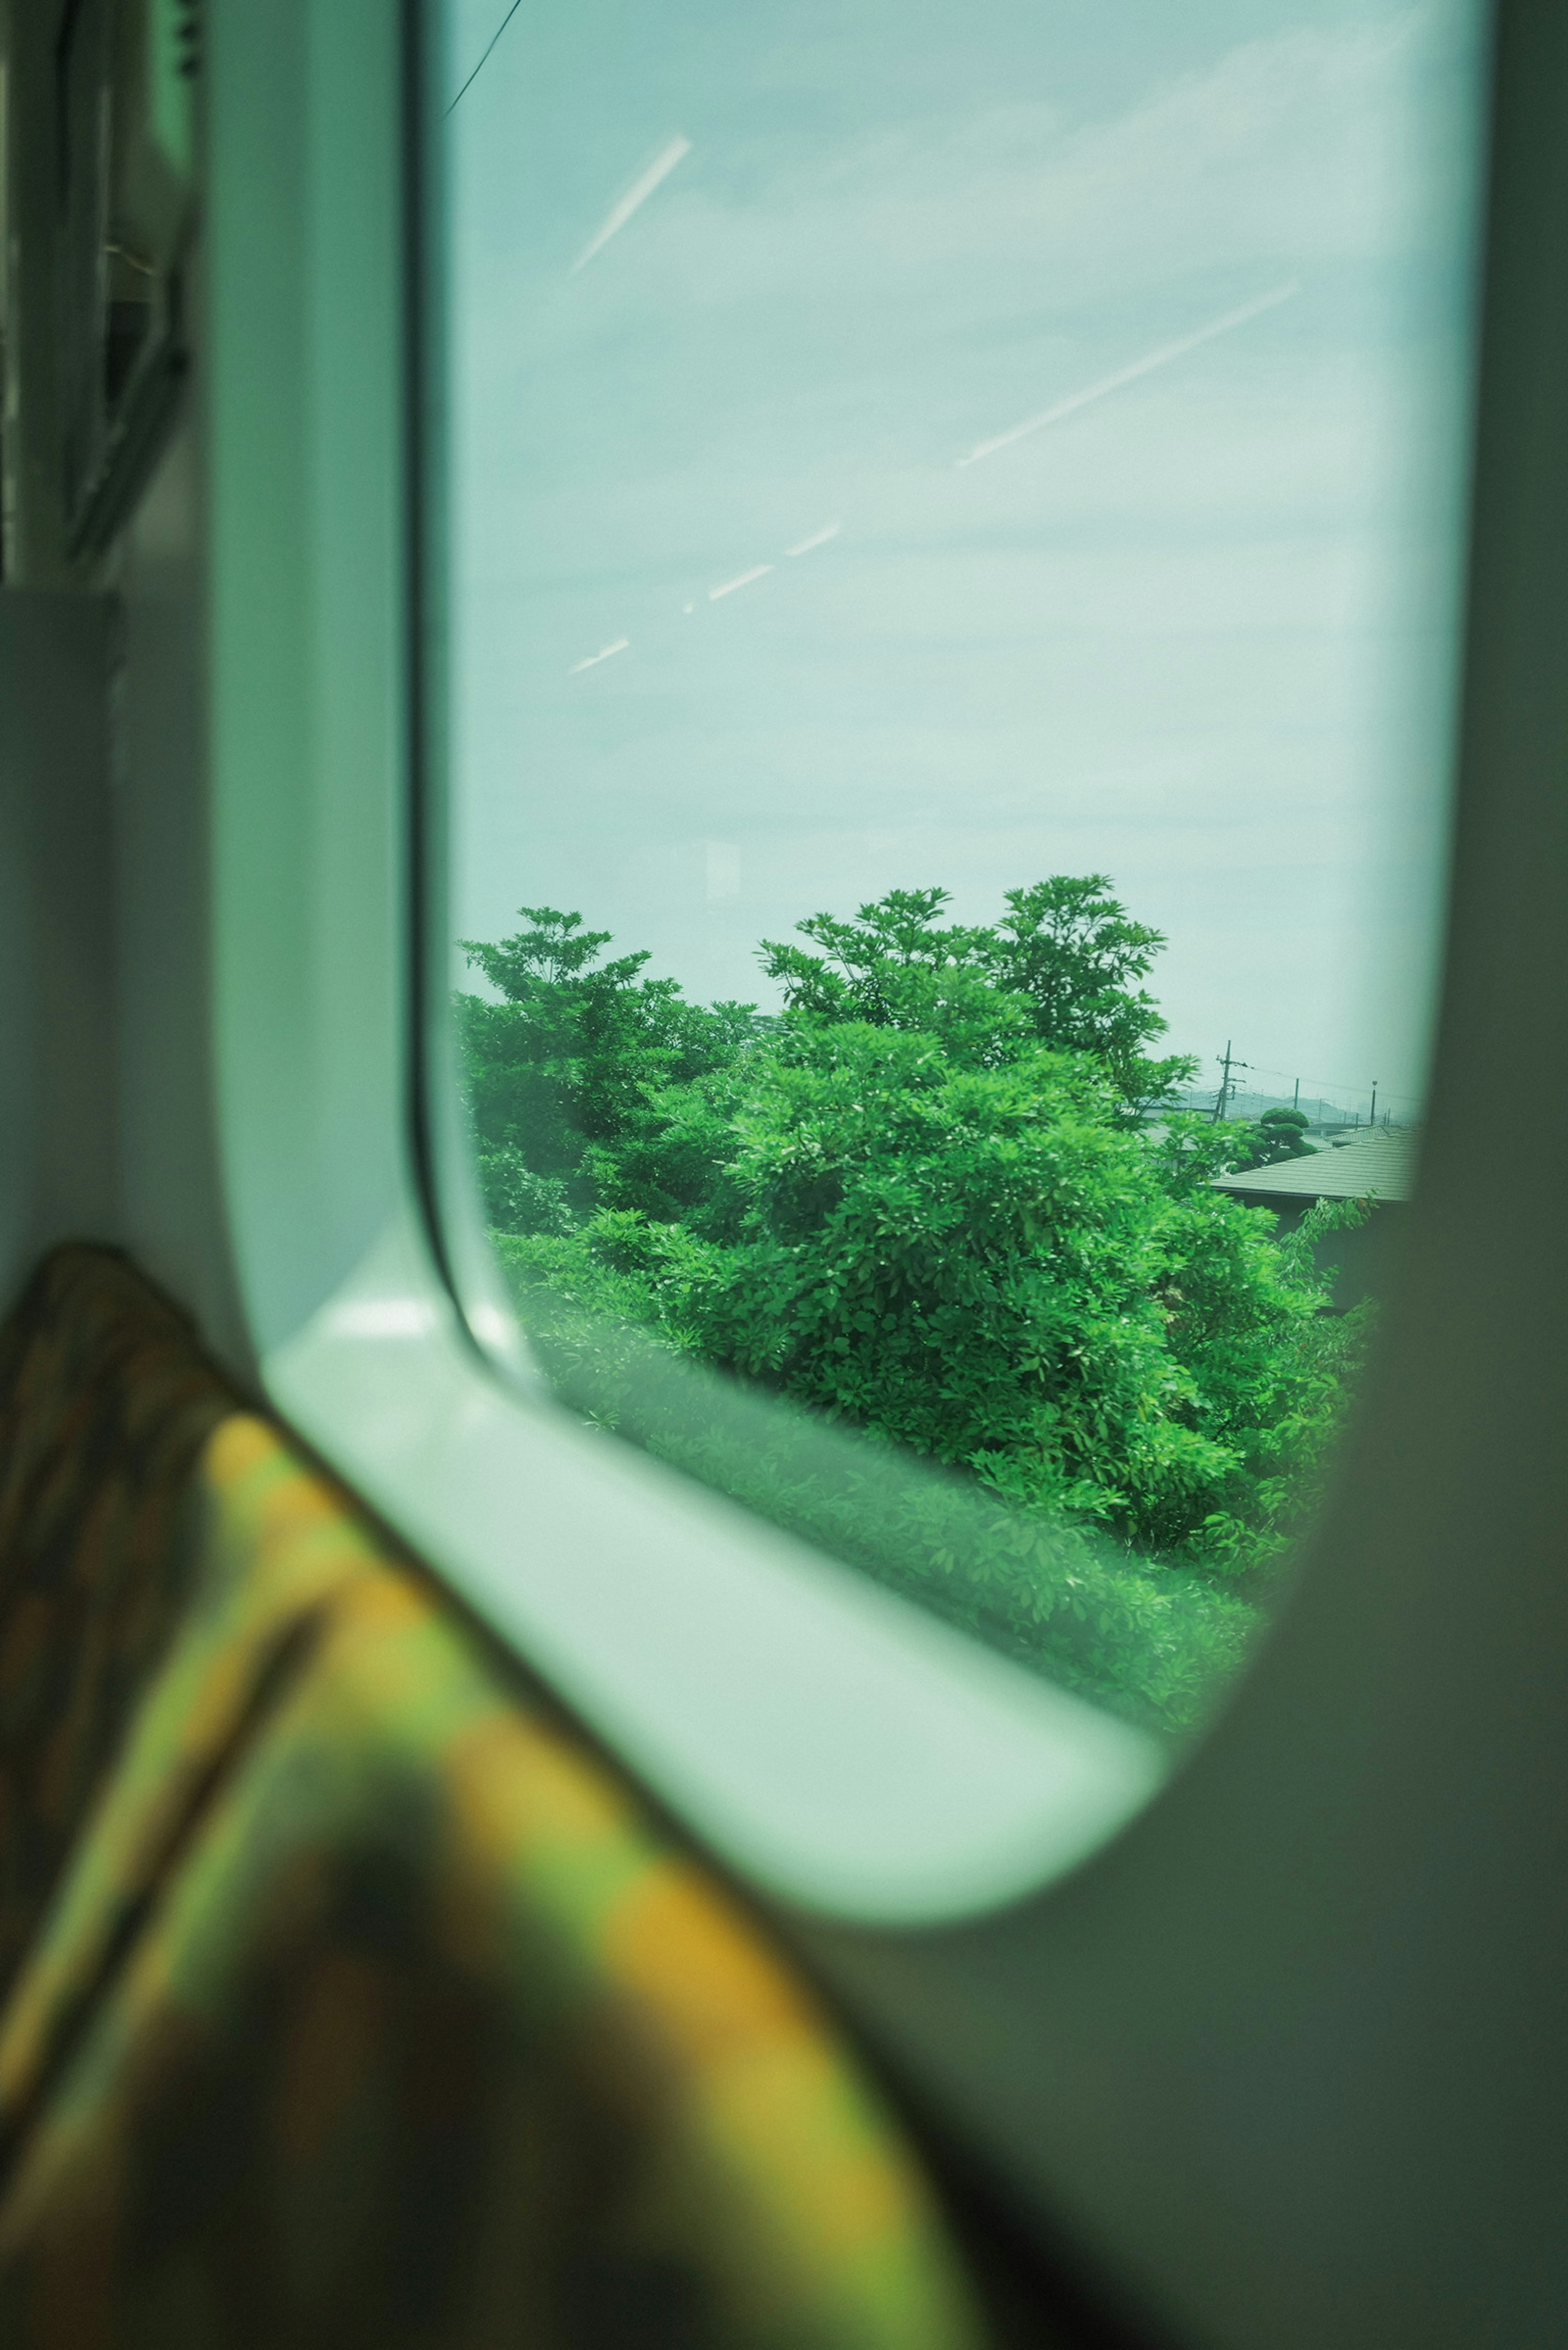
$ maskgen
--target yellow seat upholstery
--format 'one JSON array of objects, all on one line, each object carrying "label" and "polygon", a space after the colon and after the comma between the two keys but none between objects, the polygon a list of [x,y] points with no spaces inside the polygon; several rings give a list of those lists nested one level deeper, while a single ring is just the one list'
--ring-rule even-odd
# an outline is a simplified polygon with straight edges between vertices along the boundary
[{"label": "yellow seat upholstery", "polygon": [[[0,2344],[369,2345],[618,2345],[953,2350],[978,2340],[979,2322],[919,2167],[826,2018],[731,1896],[648,1816],[631,1791],[265,1421],[228,1408],[188,1465],[193,1394],[173,1386],[169,1405],[185,1434],[161,1456],[190,1496],[184,1546],[170,1538],[178,1604],[126,1650],[118,1741],[0,2015]],[[169,1311],[110,1261],[123,1310]]]}]

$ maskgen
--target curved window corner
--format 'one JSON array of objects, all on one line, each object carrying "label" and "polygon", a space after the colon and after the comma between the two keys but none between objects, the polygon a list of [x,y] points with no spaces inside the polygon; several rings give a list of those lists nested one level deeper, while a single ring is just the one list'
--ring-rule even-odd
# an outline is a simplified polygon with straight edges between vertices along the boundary
[{"label": "curved window corner", "polygon": [[263,1366],[268,1393],[392,1525],[449,1576],[468,1603],[724,1861],[778,1899],[809,1911],[876,1925],[935,1925],[991,1909],[1036,1889],[1076,1865],[1141,1807],[1166,1771],[1156,1741],[1004,1662],[664,1467],[582,1430],[547,1399],[530,1403],[464,1346],[415,1227],[396,1219],[339,1291]]}]

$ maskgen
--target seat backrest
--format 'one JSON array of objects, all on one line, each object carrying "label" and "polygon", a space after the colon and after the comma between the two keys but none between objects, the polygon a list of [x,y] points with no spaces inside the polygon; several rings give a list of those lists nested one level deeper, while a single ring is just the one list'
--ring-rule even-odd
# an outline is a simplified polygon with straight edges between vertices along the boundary
[{"label": "seat backrest", "polygon": [[[0,2333],[24,2345],[179,2341],[317,2345],[759,2345],[784,2350],[960,2350],[983,2329],[921,2167],[829,2018],[737,1902],[551,1706],[263,1419],[235,1409],[185,1330],[183,1379],[170,1311],[121,1264],[74,1253],[30,1294],[31,1362],[47,1335],[83,1384],[72,1410],[57,1378],[45,1445],[14,1382],[6,1401],[16,1462],[33,1447],[35,1489],[83,1491],[47,1550],[76,1614],[52,1620],[57,1680],[82,1721],[74,1812],[50,1811],[61,1841],[0,2025]],[[112,1329],[144,1314],[166,1352],[140,1389],[137,1349]],[[52,1752],[42,1732],[14,1767],[12,1818],[31,1819],[26,1757]],[[5,1556],[3,1589],[25,1609],[33,1584]],[[105,1624],[94,1626],[95,1560],[109,1561]],[[94,1343],[57,1326],[86,1308]],[[117,1664],[81,1667],[95,1641]]]}]

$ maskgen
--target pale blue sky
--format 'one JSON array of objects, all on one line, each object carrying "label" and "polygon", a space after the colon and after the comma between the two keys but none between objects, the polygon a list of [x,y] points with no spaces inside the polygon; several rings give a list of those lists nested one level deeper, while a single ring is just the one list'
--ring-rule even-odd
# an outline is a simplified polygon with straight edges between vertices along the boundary
[{"label": "pale blue sky", "polygon": [[[1048,871],[1101,869],[1172,941],[1155,976],[1177,1045],[1211,1058],[1229,1035],[1245,1058],[1293,1076],[1413,1094],[1420,1083],[1447,770],[1457,536],[1462,496],[1474,112],[1473,11],[1459,4],[1264,5],[1264,0],[577,0],[568,12],[526,0],[448,123],[452,138],[453,674],[458,934],[500,935],[523,902],[571,906],[701,994],[762,995],[754,942],[895,886],[943,882],[969,920]],[[1271,293],[1276,303],[967,466],[961,457]],[[453,0],[449,88],[461,84],[504,13],[504,0]],[[665,176],[586,261],[607,219],[662,157]]]}]

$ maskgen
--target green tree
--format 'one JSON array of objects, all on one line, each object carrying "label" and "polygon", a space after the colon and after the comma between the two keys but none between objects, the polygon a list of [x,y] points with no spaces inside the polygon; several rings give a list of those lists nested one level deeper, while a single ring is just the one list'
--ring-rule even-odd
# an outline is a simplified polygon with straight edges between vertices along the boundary
[{"label": "green tree", "polygon": [[[1281,1244],[1271,1214],[1216,1190],[1213,1178],[1254,1147],[1302,1149],[1290,1119],[1246,1129],[1174,1113],[1146,1128],[1138,1114],[1190,1067],[1145,1053],[1164,1024],[1140,987],[1160,940],[1125,914],[1101,877],[1062,878],[1010,893],[993,927],[947,922],[941,889],[888,893],[848,920],[817,915],[800,926],[806,946],[764,942],[761,957],[786,996],[782,1014],[694,1005],[569,914],[525,910],[529,931],[471,955],[504,1000],[462,999],[483,1180],[522,1313],[567,1393],[586,1409],[1037,1663],[1153,1720],[1189,1720],[1215,1659],[1236,1653],[1239,1601],[1286,1541],[1335,1428],[1361,1337],[1357,1317],[1330,1315],[1306,1238]],[[810,1417],[738,1423],[721,1387],[660,1385],[641,1327],[662,1351],[785,1399]],[[831,1472],[804,1428],[859,1431]],[[949,1483],[901,1486],[890,1465],[912,1454]]]},{"label": "green tree", "polygon": [[821,913],[796,926],[822,954],[785,942],[763,941],[763,969],[784,983],[789,1010],[827,1020],[848,1020],[939,1034],[950,1046],[996,1066],[1030,1043],[1093,1055],[1115,1093],[1117,1114],[1136,1120],[1190,1079],[1197,1064],[1185,1055],[1152,1060],[1143,1049],[1165,1032],[1166,1024],[1152,996],[1133,983],[1147,976],[1166,941],[1158,931],[1131,920],[1104,875],[1060,876],[1004,894],[1005,913],[994,926],[971,926],[940,921],[951,894],[939,888],[892,891],[846,920]]},{"label": "green tree", "polygon": [[1315,1154],[1315,1147],[1305,1139],[1306,1117],[1298,1110],[1281,1108],[1265,1112],[1257,1123],[1231,1131],[1237,1134],[1239,1153],[1233,1163],[1239,1171],[1258,1169]]},{"label": "green tree", "polygon": [[[732,1106],[711,1193],[723,1209],[670,1228],[626,1210],[588,1228],[585,1244],[642,1285],[643,1315],[690,1352],[974,1475],[1023,1507],[1109,1526],[1145,1548],[1209,1550],[1210,1520],[1224,1522],[1229,1562],[1247,1565],[1234,1526],[1275,1524],[1278,1480],[1309,1471],[1334,1413],[1324,1365],[1342,1338],[1320,1319],[1325,1294],[1307,1265],[1288,1263],[1272,1240],[1272,1220],[1214,1191],[1207,1169],[1220,1149],[1194,1120],[1189,1148],[1153,1143],[1116,1122],[1116,1092],[1089,1056],[1030,1048],[996,1068],[953,1055],[936,1035],[810,1019],[750,1064]],[[690,1104],[665,1097],[672,1126]]]},{"label": "green tree", "polygon": [[[476,1133],[485,1193],[501,1229],[548,1230],[562,1206],[585,1213],[598,1201],[605,1160],[640,1116],[651,1090],[727,1065],[750,1045],[758,1032],[754,1007],[731,1003],[704,1007],[688,1001],[674,980],[646,978],[646,951],[601,962],[612,934],[586,931],[580,914],[546,908],[523,908],[526,929],[495,944],[464,941],[463,951],[503,1000],[460,993],[455,1012],[465,1093]],[[546,1192],[521,1181],[524,1175],[544,1180]]]}]

